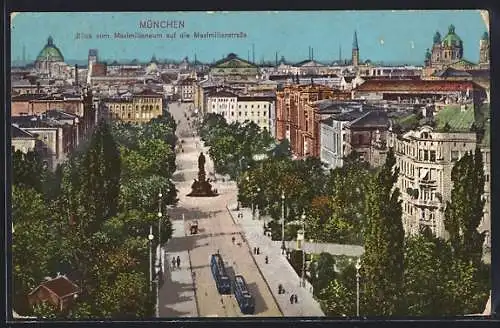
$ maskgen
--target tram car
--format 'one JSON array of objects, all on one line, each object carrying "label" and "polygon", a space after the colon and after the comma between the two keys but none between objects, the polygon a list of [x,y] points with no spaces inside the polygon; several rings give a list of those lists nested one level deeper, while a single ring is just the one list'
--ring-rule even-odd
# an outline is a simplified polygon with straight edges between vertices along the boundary
[{"label": "tram car", "polygon": [[210,265],[213,277],[216,283],[217,290],[221,294],[231,294],[231,286],[229,277],[227,273],[224,265],[223,260],[220,254],[211,254]]}]

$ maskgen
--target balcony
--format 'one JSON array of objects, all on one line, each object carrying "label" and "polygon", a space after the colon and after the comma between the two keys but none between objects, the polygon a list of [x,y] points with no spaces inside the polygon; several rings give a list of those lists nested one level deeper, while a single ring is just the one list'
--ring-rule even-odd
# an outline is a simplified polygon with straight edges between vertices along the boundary
[{"label": "balcony", "polygon": [[410,202],[415,206],[420,207],[437,208],[441,207],[441,203],[437,200],[431,200],[415,199],[411,199]]}]

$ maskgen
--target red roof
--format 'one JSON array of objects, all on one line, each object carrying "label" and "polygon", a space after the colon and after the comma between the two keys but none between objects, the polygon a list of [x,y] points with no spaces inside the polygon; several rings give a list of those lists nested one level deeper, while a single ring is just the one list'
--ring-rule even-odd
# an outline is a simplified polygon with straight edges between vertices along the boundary
[{"label": "red roof", "polygon": [[39,288],[45,288],[50,291],[57,295],[58,297],[63,298],[75,294],[79,292],[79,287],[67,278],[64,276],[59,276],[55,278],[45,282],[40,285],[31,292],[30,295],[34,294]]},{"label": "red roof", "polygon": [[381,79],[379,80],[368,80],[356,88],[355,91],[376,91],[399,92],[411,91],[424,92],[456,91],[464,91],[471,90],[478,87],[472,81],[451,81],[429,80],[395,80]]}]

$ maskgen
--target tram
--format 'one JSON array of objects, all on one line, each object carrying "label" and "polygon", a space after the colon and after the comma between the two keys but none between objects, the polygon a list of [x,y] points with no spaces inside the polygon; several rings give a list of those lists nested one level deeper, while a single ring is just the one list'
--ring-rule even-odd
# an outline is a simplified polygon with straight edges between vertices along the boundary
[{"label": "tram", "polygon": [[210,265],[212,274],[216,283],[217,289],[220,294],[231,294],[231,286],[229,277],[226,272],[222,258],[220,254],[211,254]]},{"label": "tram", "polygon": [[234,281],[234,293],[240,309],[243,314],[255,314],[255,303],[254,299],[250,293],[244,278],[240,275],[236,275]]}]

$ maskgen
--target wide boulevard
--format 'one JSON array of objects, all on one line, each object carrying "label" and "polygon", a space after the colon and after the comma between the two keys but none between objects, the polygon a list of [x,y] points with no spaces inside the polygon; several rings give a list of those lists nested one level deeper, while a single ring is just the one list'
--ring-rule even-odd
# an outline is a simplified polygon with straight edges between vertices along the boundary
[{"label": "wide boulevard", "polygon": [[[206,155],[206,170],[208,178],[213,179],[213,164],[198,138],[193,136],[193,130],[189,125],[193,118],[188,121],[190,115],[189,104],[169,104],[169,110],[178,123],[177,132],[178,137],[183,140],[182,146],[184,151],[177,154],[177,170],[173,177],[178,193],[179,202],[177,206],[168,210],[175,230],[172,238],[166,245],[165,281],[160,290],[160,317],[201,316],[234,317],[243,316],[233,295],[219,295],[209,265],[210,256],[217,252],[221,254],[230,277],[236,274],[243,275],[251,293],[255,299],[256,307],[254,316],[272,317],[282,315],[266,283],[254,262],[251,251],[241,234],[240,228],[232,219],[226,207],[228,203],[234,203],[237,193],[235,184],[222,181],[212,182],[213,187],[218,190],[220,196],[204,198],[186,196],[191,190],[191,186],[198,173],[198,156],[202,150]],[[171,269],[171,256],[180,256],[182,262],[180,268]],[[198,221],[200,231],[195,235],[190,235],[189,226],[194,220]]]}]

